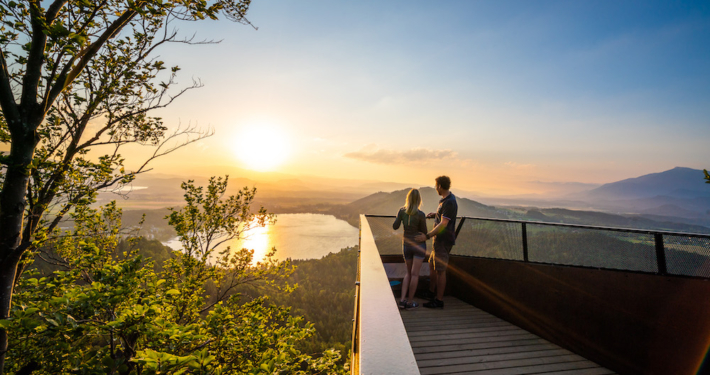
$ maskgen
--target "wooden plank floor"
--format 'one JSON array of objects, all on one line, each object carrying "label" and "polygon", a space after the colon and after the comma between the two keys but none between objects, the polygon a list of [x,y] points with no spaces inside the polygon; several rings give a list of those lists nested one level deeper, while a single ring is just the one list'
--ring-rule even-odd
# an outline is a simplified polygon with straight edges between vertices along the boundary
[{"label": "wooden plank floor", "polygon": [[[579,375],[595,375],[614,374],[613,372],[505,321],[452,297],[445,297],[445,309],[429,309],[422,307],[400,311],[421,374],[463,374],[496,375],[531,374]],[[416,299],[421,303],[426,301]]]}]

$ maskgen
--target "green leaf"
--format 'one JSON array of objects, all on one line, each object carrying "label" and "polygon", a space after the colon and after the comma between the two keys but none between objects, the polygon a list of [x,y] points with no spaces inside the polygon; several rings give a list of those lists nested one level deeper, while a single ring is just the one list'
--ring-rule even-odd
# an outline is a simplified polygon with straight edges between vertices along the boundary
[{"label": "green leaf", "polygon": [[37,308],[31,307],[33,308],[28,308],[24,310],[24,312],[26,315],[30,315],[35,313],[36,312],[40,310]]}]

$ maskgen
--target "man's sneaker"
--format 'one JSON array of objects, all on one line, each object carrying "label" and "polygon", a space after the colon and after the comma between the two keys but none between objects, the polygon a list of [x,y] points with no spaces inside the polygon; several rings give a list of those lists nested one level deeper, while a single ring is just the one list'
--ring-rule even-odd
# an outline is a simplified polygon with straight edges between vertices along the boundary
[{"label": "man's sneaker", "polygon": [[423,304],[424,307],[429,308],[444,308],[444,302],[435,298],[428,302]]},{"label": "man's sneaker", "polygon": [[407,308],[407,304],[408,305],[406,300],[402,300],[398,302],[398,307],[401,309],[403,309]]},{"label": "man's sneaker", "polygon": [[413,301],[411,302],[407,302],[406,305],[406,309],[411,309],[419,307],[419,304],[417,302]]}]

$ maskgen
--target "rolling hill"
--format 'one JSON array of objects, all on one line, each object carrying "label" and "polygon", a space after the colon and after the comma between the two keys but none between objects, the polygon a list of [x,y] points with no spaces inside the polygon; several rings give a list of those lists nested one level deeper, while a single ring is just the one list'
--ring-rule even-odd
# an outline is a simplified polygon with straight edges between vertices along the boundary
[{"label": "rolling hill", "polygon": [[[389,192],[379,192],[365,197],[343,206],[333,207],[332,213],[337,217],[344,219],[352,224],[358,222],[360,214],[389,215],[396,215],[400,207],[404,205],[407,194],[411,188]],[[466,198],[457,197],[458,209],[458,216],[468,216],[494,218],[509,218],[508,211],[498,209],[492,206],[488,206]],[[440,198],[434,189],[430,187],[424,187],[419,189],[423,200],[422,209],[425,213],[435,212]]]},{"label": "rolling hill", "polygon": [[[561,208],[549,208],[515,207],[503,208],[486,205],[466,198],[456,197],[459,208],[458,216],[464,216],[482,218],[492,218],[574,224],[614,227],[701,233],[710,233],[710,228],[699,225],[695,225],[664,216],[631,214],[625,215],[585,210],[573,210]],[[404,203],[407,194],[410,189],[404,189],[391,192],[380,192],[364,197],[346,205],[331,206],[329,210],[321,212],[330,214],[347,221],[357,228],[360,214],[387,215],[393,216]],[[435,211],[438,204],[439,197],[433,188],[426,187],[419,189],[422,195],[423,202],[422,209],[426,213]]]}]

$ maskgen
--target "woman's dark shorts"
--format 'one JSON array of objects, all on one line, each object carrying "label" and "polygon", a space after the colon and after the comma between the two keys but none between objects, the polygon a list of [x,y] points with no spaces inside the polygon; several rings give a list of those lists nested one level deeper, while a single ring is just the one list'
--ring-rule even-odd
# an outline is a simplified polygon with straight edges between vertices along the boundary
[{"label": "woman's dark shorts", "polygon": [[418,244],[414,243],[403,243],[403,255],[405,260],[410,260],[414,258],[420,259],[424,259],[426,255],[426,241]]}]

